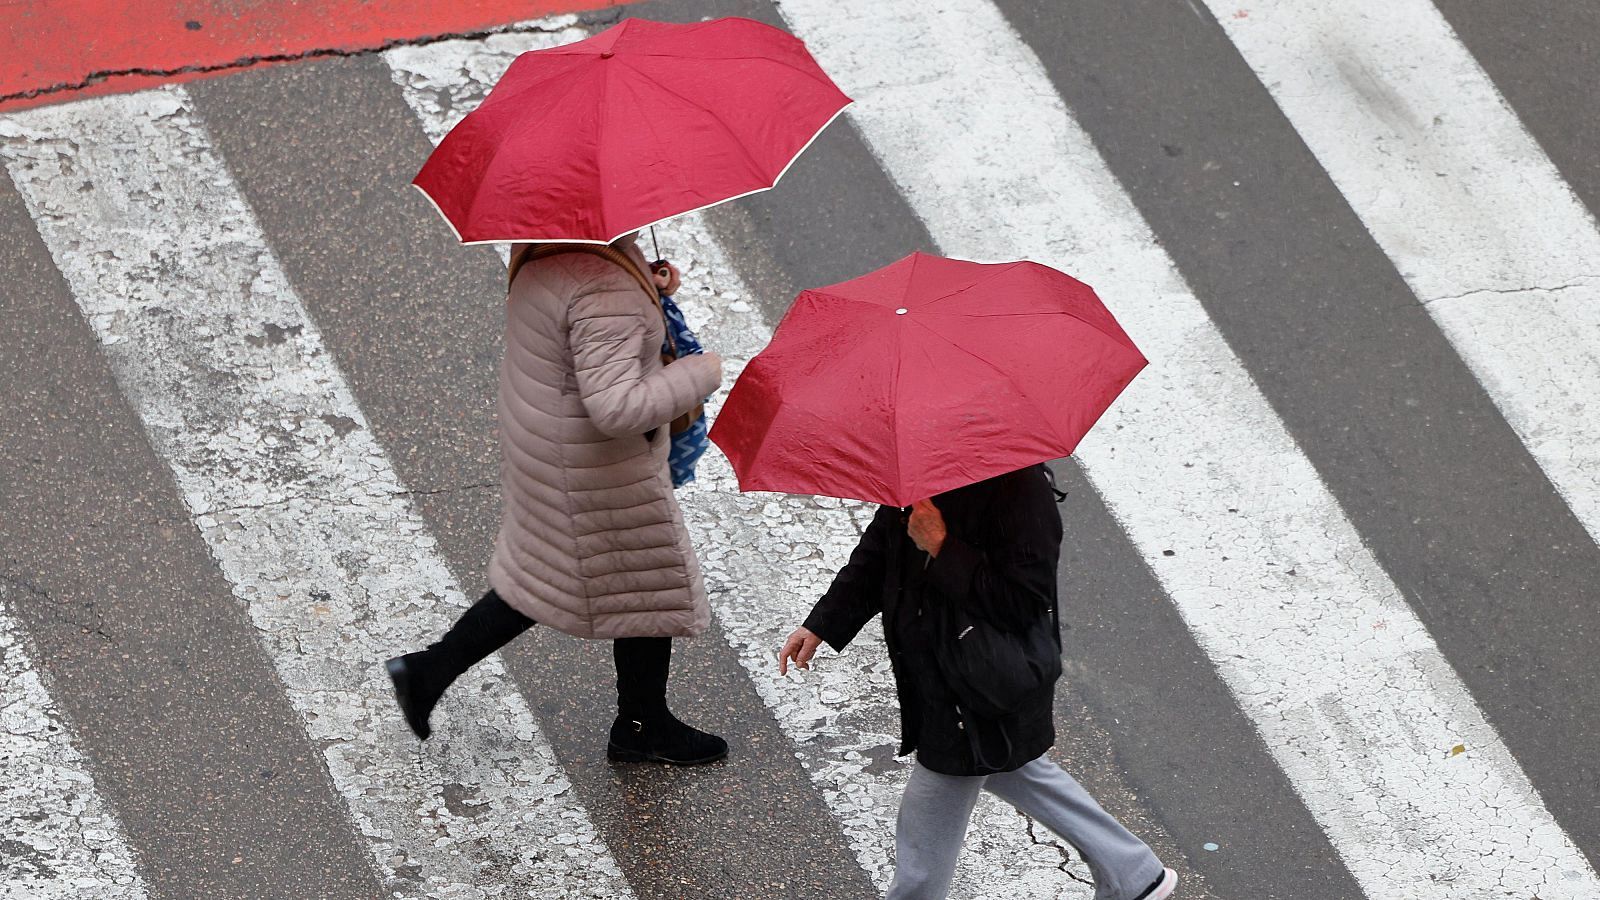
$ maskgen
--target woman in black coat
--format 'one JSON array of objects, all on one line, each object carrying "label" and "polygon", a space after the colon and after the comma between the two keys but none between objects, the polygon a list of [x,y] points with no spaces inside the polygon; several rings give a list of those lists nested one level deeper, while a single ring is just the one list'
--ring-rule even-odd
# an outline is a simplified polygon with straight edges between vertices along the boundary
[{"label": "woman in black coat", "polygon": [[806,620],[788,639],[780,655],[780,674],[791,660],[805,669],[822,641],[841,652],[873,616],[881,614],[902,716],[901,756],[915,751],[917,760],[902,800],[897,830],[896,872],[888,899],[945,897],[978,790],[987,789],[1052,829],[1078,848],[1096,879],[1096,900],[1160,900],[1170,895],[1177,881],[1144,844],[1103,811],[1072,778],[1044,756],[1054,742],[1053,683],[1018,702],[1016,713],[988,719],[962,707],[938,667],[934,629],[948,603],[999,628],[1020,631],[1056,614],[1056,574],[1062,529],[1048,472],[1041,464],[943,494],[908,510],[881,507],[850,559]]}]

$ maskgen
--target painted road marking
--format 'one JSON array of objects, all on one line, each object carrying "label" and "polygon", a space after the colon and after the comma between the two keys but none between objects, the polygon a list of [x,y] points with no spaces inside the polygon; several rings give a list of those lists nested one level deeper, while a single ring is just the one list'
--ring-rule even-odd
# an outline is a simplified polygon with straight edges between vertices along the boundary
[{"label": "painted road marking", "polygon": [[242,4],[228,0],[184,0],[177,2],[107,3],[96,0],[15,0],[0,5],[0,36],[27,43],[29,52],[0,52],[0,110],[12,110],[94,96],[138,90],[259,65],[358,53],[434,36],[492,29],[537,13],[554,13],[614,5],[628,0],[476,0],[472,3],[419,3],[414,0],[322,0],[314,4],[266,0]]},{"label": "painted road marking", "polygon": [[398,897],[487,898],[514,884],[519,895],[549,898],[629,896],[629,889],[497,658],[480,665],[456,690],[480,700],[440,709],[441,733],[420,750],[397,714],[381,661],[447,626],[464,602],[317,331],[295,295],[181,87],[32,110],[0,119],[0,154],[153,446],[173,471],[186,507],[256,629],[370,852],[387,891]]},{"label": "painted road marking", "polygon": [[147,894],[119,825],[100,796],[85,763],[45,687],[6,605],[39,600],[14,580],[0,579],[0,819],[6,831],[0,841],[0,900],[74,900],[88,895],[109,900],[142,900]]},{"label": "painted road marking", "polygon": [[1333,8],[1272,0],[1254,3],[1243,18],[1234,6],[1207,0],[1219,22],[1397,269],[1471,369],[1590,535],[1600,541],[1600,416],[1586,410],[1600,394],[1600,228],[1433,5],[1425,0],[1353,0]]},{"label": "painted road marking", "polygon": [[[680,493],[716,614],[763,700],[795,743],[797,755],[843,827],[859,860],[881,889],[891,879],[894,820],[909,768],[892,755],[899,738],[892,678],[876,623],[844,655],[822,660],[809,676],[777,679],[775,653],[847,559],[872,510],[862,505],[818,498],[741,495],[725,457],[714,451],[701,461],[699,480]],[[512,34],[394,49],[383,54],[430,139],[436,143],[483,98],[517,53],[583,38],[587,32],[566,16],[541,23],[550,34]],[[700,336],[727,359],[728,384],[771,335],[737,270],[697,214],[657,227],[664,253],[682,265],[685,287],[677,297]],[[1064,846],[1031,840],[1026,820],[999,800],[986,796],[976,812],[952,897],[1028,899],[1089,896],[1081,863],[1072,875],[1061,870]]]},{"label": "painted road marking", "polygon": [[826,68],[858,101],[849,113],[946,253],[986,260],[1033,258],[1077,274],[1096,288],[1153,362],[1078,450],[1088,473],[1368,895],[1378,897],[1453,898],[1536,894],[1544,899],[1600,896],[1600,879],[1546,810],[1536,792],[1264,399],[1053,88],[1039,61],[991,3],[955,0],[932,7],[909,0],[890,0],[857,10],[820,0],[785,0],[780,10]]}]

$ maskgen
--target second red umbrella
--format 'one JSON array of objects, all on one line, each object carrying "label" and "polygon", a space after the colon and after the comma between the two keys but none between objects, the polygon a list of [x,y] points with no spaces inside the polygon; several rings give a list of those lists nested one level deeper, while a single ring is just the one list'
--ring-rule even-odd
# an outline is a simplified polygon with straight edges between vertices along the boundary
[{"label": "second red umbrella", "polygon": [[850,101],[826,76],[800,41],[779,29],[748,19],[730,18],[680,25],[631,18],[587,40],[519,55],[482,104],[449,132],[412,182],[435,204],[463,242],[605,242],[670,217],[773,186],[792,161]]},{"label": "second red umbrella", "polygon": [[1058,271],[1034,262],[981,264],[916,253],[861,278],[802,292],[780,324],[770,345],[747,366],[722,409],[710,436],[731,460],[743,489],[826,495],[901,506],[1039,462],[1068,455],[1147,361],[1089,286]]}]

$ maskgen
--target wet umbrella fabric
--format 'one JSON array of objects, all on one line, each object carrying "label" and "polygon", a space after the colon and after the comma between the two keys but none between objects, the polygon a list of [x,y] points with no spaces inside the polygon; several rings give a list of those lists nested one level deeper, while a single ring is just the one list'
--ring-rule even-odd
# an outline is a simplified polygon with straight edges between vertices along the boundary
[{"label": "wet umbrella fabric", "polygon": [[462,242],[606,242],[667,218],[772,187],[795,158],[850,101],[822,71],[800,40],[778,29],[749,19],[726,18],[691,24],[670,24],[632,18],[580,42],[520,54],[482,104],[448,133],[412,182],[438,207]]},{"label": "wet umbrella fabric", "polygon": [[1088,285],[1034,262],[982,264],[916,253],[863,277],[801,293],[776,330],[771,344],[751,361],[731,391],[710,436],[731,460],[743,489],[832,496],[902,506],[1035,463],[1068,455],[1147,361]]}]

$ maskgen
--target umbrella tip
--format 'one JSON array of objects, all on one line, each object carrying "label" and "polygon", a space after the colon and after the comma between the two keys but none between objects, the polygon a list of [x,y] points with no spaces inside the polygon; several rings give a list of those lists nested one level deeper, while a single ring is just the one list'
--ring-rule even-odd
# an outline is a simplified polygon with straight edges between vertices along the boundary
[{"label": "umbrella tip", "polygon": [[614,51],[609,50],[601,52],[600,56],[603,59],[609,59],[614,57]]}]

